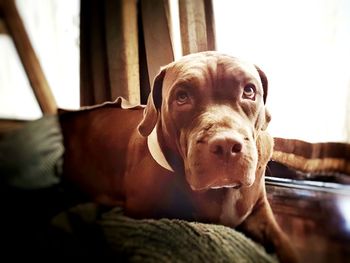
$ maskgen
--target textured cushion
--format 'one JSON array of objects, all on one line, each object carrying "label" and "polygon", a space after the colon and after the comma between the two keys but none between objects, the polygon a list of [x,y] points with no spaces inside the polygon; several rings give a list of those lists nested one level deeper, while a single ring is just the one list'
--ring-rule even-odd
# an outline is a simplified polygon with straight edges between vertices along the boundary
[{"label": "textured cushion", "polygon": [[[86,237],[94,236],[97,232],[100,236],[94,240],[101,240],[104,255],[127,262],[246,262],[277,262],[275,256],[267,254],[262,247],[235,230],[224,226],[176,220],[163,219],[157,220],[147,219],[139,220],[130,218],[123,215],[122,209],[118,208],[105,212],[100,212],[98,207],[92,204],[83,204],[75,207],[57,216],[52,222],[56,229],[75,236],[80,235],[85,236],[84,242],[87,242]],[[87,234],[88,228],[94,235]],[[95,247],[101,247],[101,244],[95,244]],[[83,224],[90,227],[82,228]]]}]

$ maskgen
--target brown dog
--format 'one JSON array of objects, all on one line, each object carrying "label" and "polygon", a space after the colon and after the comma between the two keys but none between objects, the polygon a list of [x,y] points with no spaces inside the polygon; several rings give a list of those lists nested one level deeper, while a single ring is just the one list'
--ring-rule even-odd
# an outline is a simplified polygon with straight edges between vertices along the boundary
[{"label": "brown dog", "polygon": [[163,68],[156,78],[144,112],[142,107],[122,109],[120,100],[84,110],[62,114],[60,118],[66,151],[64,158],[64,177],[78,186],[94,200],[105,205],[122,205],[127,215],[139,218],[151,217],[155,218],[166,217],[217,223],[232,227],[236,227],[268,247],[272,246],[282,262],[296,262],[292,247],[276,223],[266,197],[264,182],[265,167],[272,154],[273,140],[265,130],[270,118],[265,106],[268,88],[265,74],[257,67],[235,58],[215,52],[205,52],[187,56]]}]

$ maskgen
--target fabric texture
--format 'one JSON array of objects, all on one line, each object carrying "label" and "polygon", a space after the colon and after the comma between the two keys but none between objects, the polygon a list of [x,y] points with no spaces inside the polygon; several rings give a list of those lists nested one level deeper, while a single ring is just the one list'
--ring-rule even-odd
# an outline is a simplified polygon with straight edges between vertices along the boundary
[{"label": "fabric texture", "polygon": [[138,50],[137,1],[135,0],[100,1],[92,0],[81,1],[80,24],[80,88],[81,106],[86,106],[98,104],[110,100],[115,100],[118,96],[122,96],[132,103],[140,103],[140,95],[139,62]]},{"label": "fabric texture", "polygon": [[347,178],[350,174],[350,144],[342,143],[311,143],[299,140],[278,138],[274,138],[275,145],[272,159],[287,166],[300,171],[308,173],[322,173],[326,175],[337,173],[341,173],[347,175]]},{"label": "fabric texture", "polygon": [[[157,220],[149,219],[137,220],[123,215],[121,208],[117,208],[110,210],[85,201],[74,189],[70,189],[62,182],[60,169],[64,150],[61,129],[56,116],[49,116],[29,123],[22,128],[6,135],[0,142],[0,190],[2,213],[0,225],[3,234],[1,238],[6,244],[6,253],[12,256],[26,254],[28,258],[41,258],[47,260],[54,258],[69,259],[73,257],[95,259],[99,261],[106,259],[116,259],[123,262],[275,262],[276,258],[266,253],[263,247],[249,239],[242,234],[228,227],[179,220],[161,219]],[[115,104],[124,107],[130,107],[120,99]]]},{"label": "fabric texture", "polygon": [[[277,262],[276,257],[265,252],[264,248],[235,230],[224,226],[191,222],[180,220],[161,219],[157,220],[149,219],[139,220],[124,216],[121,208],[117,208],[102,213],[96,205],[89,203],[79,205],[58,215],[51,222],[57,231],[64,232],[72,237],[83,236],[85,244],[89,243],[88,239],[99,240],[99,244],[94,244],[94,248],[100,248],[103,243],[105,248],[99,252],[101,257],[106,257],[127,262]],[[87,247],[92,247],[90,243]]]},{"label": "fabric texture", "polygon": [[57,116],[53,115],[41,118],[35,121],[29,122],[22,128],[6,134],[0,141],[0,180],[1,186],[7,185],[21,189],[38,189],[52,186],[60,182],[57,176],[60,172],[62,163],[62,158],[64,150],[63,143],[63,138]]}]

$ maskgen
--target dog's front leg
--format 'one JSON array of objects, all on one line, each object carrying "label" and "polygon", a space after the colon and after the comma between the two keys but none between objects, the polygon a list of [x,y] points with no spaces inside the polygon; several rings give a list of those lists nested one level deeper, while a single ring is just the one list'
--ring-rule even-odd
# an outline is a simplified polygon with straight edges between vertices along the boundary
[{"label": "dog's front leg", "polygon": [[247,218],[238,228],[240,230],[248,236],[260,243],[269,251],[273,250],[277,255],[281,263],[293,263],[298,262],[297,255],[288,238],[278,225],[272,212],[272,211],[265,194],[257,203],[253,211]]}]

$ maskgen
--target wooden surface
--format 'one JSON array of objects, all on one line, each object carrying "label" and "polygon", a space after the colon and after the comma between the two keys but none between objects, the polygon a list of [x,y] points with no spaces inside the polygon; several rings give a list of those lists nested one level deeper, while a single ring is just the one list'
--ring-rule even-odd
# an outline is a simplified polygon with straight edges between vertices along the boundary
[{"label": "wooden surface", "polygon": [[289,185],[289,187],[283,183],[276,181],[267,179],[267,188],[268,198],[278,222],[291,239],[299,254],[302,262],[322,263],[325,262],[350,262],[350,191],[349,186],[341,187],[343,186],[335,184],[330,187],[313,186],[311,181],[311,185],[299,184]]},{"label": "wooden surface", "polygon": [[57,105],[48,83],[44,75],[43,71],[27,34],[23,23],[13,0],[0,0],[0,15],[4,21],[7,29],[15,44],[18,53],[27,75],[30,83],[41,109],[44,114],[54,114],[57,110]]},{"label": "wooden surface", "polygon": [[325,174],[330,173],[337,173],[350,174],[350,144],[348,143],[333,142],[311,143],[305,141],[294,139],[279,138],[275,137],[274,140],[274,150],[272,159],[278,162],[298,170],[310,173],[324,172]]}]

